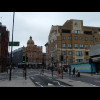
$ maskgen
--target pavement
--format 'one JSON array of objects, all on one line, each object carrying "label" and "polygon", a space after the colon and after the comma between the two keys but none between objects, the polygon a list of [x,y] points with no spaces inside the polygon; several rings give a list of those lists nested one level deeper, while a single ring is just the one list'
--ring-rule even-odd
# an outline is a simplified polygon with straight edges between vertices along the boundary
[{"label": "pavement", "polygon": [[[32,82],[30,78],[28,78],[25,80],[26,79],[22,77],[18,77],[16,78],[12,78],[10,82],[8,78],[8,81],[7,79],[2,81],[1,79],[0,81],[0,87],[36,87],[34,83]],[[56,79],[66,83],[70,85],[72,85],[72,87],[98,87],[95,85],[93,85],[85,82],[77,81],[67,78],[63,77],[63,78],[62,80],[61,76],[53,75],[54,79],[55,77]],[[91,76],[91,74],[81,73],[81,75],[83,75],[93,77],[97,76],[99,75],[95,75]],[[44,75],[52,77],[51,76],[51,74],[47,73],[44,72]],[[6,73],[1,73],[4,74]]]},{"label": "pavement", "polygon": [[[0,80],[0,87],[36,87],[34,83],[29,79],[31,78],[27,78],[26,81],[24,77],[18,77],[16,78],[11,78],[11,80],[9,80],[9,78],[5,80]],[[2,74],[6,74],[4,73],[2,73]],[[0,74],[1,74],[1,73],[0,73]]]},{"label": "pavement", "polygon": [[10,82],[9,80],[3,81],[1,82],[0,80],[0,87],[35,87],[34,83],[28,78],[26,81],[25,79],[20,77],[21,78],[12,79]]},{"label": "pavement", "polygon": [[[57,77],[57,75],[53,75],[54,79],[55,77],[56,79],[66,83],[70,85],[72,85],[72,87],[99,87],[97,86],[89,83],[78,81],[77,81],[64,77],[63,76],[63,80],[61,76]],[[95,74],[91,76],[91,74],[85,73],[81,73],[81,75],[92,77],[96,77],[99,76]],[[45,75],[50,76],[52,75],[45,73],[44,72]]]}]

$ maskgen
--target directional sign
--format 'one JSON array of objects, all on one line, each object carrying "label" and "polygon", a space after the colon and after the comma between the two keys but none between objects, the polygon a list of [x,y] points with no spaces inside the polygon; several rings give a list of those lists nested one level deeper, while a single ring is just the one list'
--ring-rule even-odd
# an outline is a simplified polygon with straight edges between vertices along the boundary
[{"label": "directional sign", "polygon": [[19,42],[9,42],[9,46],[19,46]]}]

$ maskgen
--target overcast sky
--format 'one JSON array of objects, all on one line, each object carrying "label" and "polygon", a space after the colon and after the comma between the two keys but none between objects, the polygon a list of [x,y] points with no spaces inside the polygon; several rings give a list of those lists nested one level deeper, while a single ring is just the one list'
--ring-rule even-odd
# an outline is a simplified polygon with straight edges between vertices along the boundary
[{"label": "overcast sky", "polygon": [[[26,46],[27,46],[27,41],[28,41],[30,36],[32,36],[33,42],[34,40],[35,45],[39,46],[43,46],[43,52],[46,52],[45,46],[44,46],[48,41],[48,36],[50,32],[51,26],[54,25],[63,25],[67,20],[74,19],[78,19],[83,20],[83,25],[88,26],[93,26],[100,27],[100,12],[15,12],[15,19],[14,36],[14,41],[18,41],[20,42],[20,46],[16,47],[13,47],[13,51],[14,50],[21,47]],[[10,41],[12,40],[11,38],[12,30],[13,16],[13,12],[0,12],[0,23],[1,21],[3,26],[4,24],[10,32]]]}]

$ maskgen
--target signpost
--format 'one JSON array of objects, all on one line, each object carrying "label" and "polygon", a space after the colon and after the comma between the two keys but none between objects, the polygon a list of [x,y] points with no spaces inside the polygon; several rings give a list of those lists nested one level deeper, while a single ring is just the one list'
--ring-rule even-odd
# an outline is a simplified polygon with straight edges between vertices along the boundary
[{"label": "signpost", "polygon": [[9,46],[19,46],[19,42],[9,42]]}]

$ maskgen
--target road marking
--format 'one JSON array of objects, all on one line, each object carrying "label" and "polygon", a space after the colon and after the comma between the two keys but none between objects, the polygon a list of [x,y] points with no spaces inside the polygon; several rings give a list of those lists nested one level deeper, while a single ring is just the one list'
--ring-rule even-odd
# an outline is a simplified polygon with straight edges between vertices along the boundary
[{"label": "road marking", "polygon": [[38,83],[40,82],[34,82],[37,84],[41,86],[42,87],[44,87],[40,84]]},{"label": "road marking", "polygon": [[58,82],[58,86],[59,85],[61,84],[57,81],[52,81],[54,82]]},{"label": "road marking", "polygon": [[89,83],[84,82],[80,81],[76,81],[79,82],[81,82],[87,84],[94,86],[96,86],[96,85]]},{"label": "road marking", "polygon": [[50,86],[54,84],[48,83],[49,87]]},{"label": "road marking", "polygon": [[59,81],[52,81],[54,82],[58,82],[58,86],[59,85],[63,87],[66,87],[63,85],[61,85]]}]

